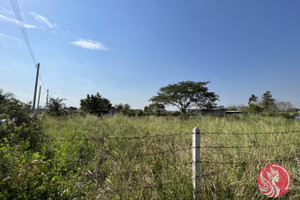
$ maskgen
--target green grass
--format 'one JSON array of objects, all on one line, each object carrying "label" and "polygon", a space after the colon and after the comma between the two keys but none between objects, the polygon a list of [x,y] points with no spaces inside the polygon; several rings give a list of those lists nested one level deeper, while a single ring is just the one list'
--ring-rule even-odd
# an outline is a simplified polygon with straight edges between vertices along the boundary
[{"label": "green grass", "polygon": [[[191,133],[195,126],[200,127],[201,133],[226,133],[220,135],[201,135],[201,146],[245,146],[250,148],[201,148],[201,160],[208,162],[235,162],[242,164],[238,166],[230,164],[201,164],[201,174],[212,174],[201,178],[201,195],[203,199],[268,199],[259,190],[256,183],[258,173],[266,164],[272,164],[267,160],[278,160],[278,164],[285,166],[290,173],[292,180],[291,188],[281,199],[300,199],[300,189],[300,173],[297,161],[300,156],[300,145],[295,145],[261,148],[254,148],[258,146],[275,146],[284,144],[300,142],[300,133],[274,134],[252,134],[259,133],[282,132],[300,130],[300,125],[299,121],[281,118],[257,116],[253,115],[247,116],[233,116],[224,118],[212,117],[195,117],[184,120],[173,117],[128,117],[117,115],[113,117],[107,116],[100,118],[90,115],[62,118],[54,118],[48,117],[43,120],[43,133],[48,136],[48,140],[73,140],[75,141],[60,141],[44,142],[44,148],[45,160],[51,159],[58,169],[65,171],[60,177],[71,184],[64,185],[64,191],[73,191],[72,198],[99,199],[193,199],[193,194],[191,178],[191,164],[185,164],[191,162],[192,149],[178,151],[182,149],[191,148],[192,135],[184,135],[173,137],[158,137],[141,139],[125,140],[101,139],[105,137],[139,137],[151,135],[163,135],[175,133]],[[251,133],[247,135],[232,135],[227,133]],[[75,140],[73,139],[92,138],[92,140]],[[166,152],[154,155],[145,156],[145,154],[154,154],[158,152]],[[289,161],[282,161],[288,157],[294,157]],[[253,161],[261,161],[261,163],[253,163]]]}]

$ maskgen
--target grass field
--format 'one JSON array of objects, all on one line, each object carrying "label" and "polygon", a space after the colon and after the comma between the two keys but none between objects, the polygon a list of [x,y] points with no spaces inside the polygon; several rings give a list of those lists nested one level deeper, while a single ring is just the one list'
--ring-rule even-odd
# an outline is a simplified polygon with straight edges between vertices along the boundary
[{"label": "grass field", "polygon": [[[219,134],[201,135],[201,147],[235,147],[239,146],[248,148],[201,148],[201,161],[206,162],[201,164],[201,174],[206,176],[201,177],[201,195],[203,199],[268,199],[259,190],[256,183],[258,173],[264,166],[275,162],[287,168],[292,178],[291,188],[281,199],[300,199],[300,173],[298,165],[300,158],[300,145],[294,143],[300,143],[300,132],[296,133],[292,131],[300,131],[300,125],[299,121],[280,118],[256,116],[234,116],[222,118],[212,117],[196,117],[183,120],[171,117],[128,117],[117,115],[113,117],[107,116],[100,118],[91,115],[62,118],[56,118],[46,117],[43,121],[42,131],[47,137],[43,147],[44,155],[41,159],[45,162],[52,163],[52,168],[61,172],[58,178],[65,182],[59,191],[67,198],[102,199],[193,199],[193,192],[191,178],[191,164],[192,154],[191,150],[192,134],[169,136],[122,139],[113,139],[113,137],[139,137],[155,135],[166,135],[176,133],[192,133],[192,129],[196,126],[200,128],[202,133],[221,133]],[[248,134],[225,134],[227,133],[250,133]],[[254,134],[256,133],[273,133],[271,134]],[[291,131],[291,133],[276,133]],[[227,164],[233,162],[239,164]]]}]

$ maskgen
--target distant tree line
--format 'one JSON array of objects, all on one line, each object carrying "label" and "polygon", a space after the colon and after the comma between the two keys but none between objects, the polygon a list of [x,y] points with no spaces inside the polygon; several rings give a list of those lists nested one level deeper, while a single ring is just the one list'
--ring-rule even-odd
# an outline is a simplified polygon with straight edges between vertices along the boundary
[{"label": "distant tree line", "polygon": [[265,113],[272,114],[280,112],[294,112],[298,110],[294,108],[291,102],[287,101],[287,102],[276,100],[272,97],[272,95],[270,91],[266,91],[259,99],[259,97],[252,94],[248,102],[248,112],[253,113]]},{"label": "distant tree line", "polygon": [[230,106],[227,107],[227,110],[235,111],[236,110],[240,111],[244,113],[261,114],[275,115],[279,115],[290,118],[294,116],[299,114],[298,112],[300,109],[294,107],[291,102],[287,101],[283,101],[277,100],[274,99],[271,93],[271,91],[267,91],[260,97],[253,94],[249,97],[248,103],[247,107],[246,105]]},{"label": "distant tree line", "polygon": [[[188,114],[189,110],[207,110],[217,108],[224,108],[220,106],[218,107],[216,103],[219,99],[218,95],[208,90],[207,85],[210,82],[203,82],[184,81],[172,84],[160,88],[156,95],[149,99],[150,104],[143,109],[134,109],[128,104],[119,104],[113,105],[110,100],[102,96],[99,92],[94,95],[92,94],[87,94],[86,98],[80,99],[80,112],[93,114],[99,116],[110,113],[112,115],[117,113],[129,116],[148,116],[152,115],[159,116],[166,116],[170,115],[175,116],[179,115],[184,116]],[[274,99],[270,91],[267,91],[260,97],[253,94],[249,97],[248,105],[232,106],[228,107],[227,110],[238,110],[244,113],[265,114],[273,115],[279,113],[297,111],[290,102],[279,101]],[[57,99],[51,98],[49,104],[47,112],[51,115],[56,116],[60,116],[66,114],[66,108],[67,108],[63,102],[64,99],[56,98]],[[177,108],[177,111],[167,111],[166,106],[173,108]],[[68,114],[70,111],[78,110],[75,108],[68,109]]]},{"label": "distant tree line", "polygon": [[[174,84],[170,84],[164,87],[160,88],[156,96],[153,96],[150,100],[151,103],[147,106],[145,106],[143,110],[139,109],[132,109],[129,104],[117,104],[113,106],[109,99],[102,97],[99,92],[96,95],[88,94],[86,98],[80,100],[80,110],[92,114],[99,116],[112,112],[130,116],[145,116],[154,115],[158,116],[175,115],[186,115],[189,108],[207,109],[216,107],[216,102],[218,99],[220,97],[213,92],[210,92],[206,86],[210,82],[198,82],[186,81],[184,82],[179,82]],[[167,111],[165,106],[172,106],[179,109],[179,111]],[[58,103],[59,99],[54,100],[56,101],[50,103]],[[55,112],[58,113],[57,109]]]}]

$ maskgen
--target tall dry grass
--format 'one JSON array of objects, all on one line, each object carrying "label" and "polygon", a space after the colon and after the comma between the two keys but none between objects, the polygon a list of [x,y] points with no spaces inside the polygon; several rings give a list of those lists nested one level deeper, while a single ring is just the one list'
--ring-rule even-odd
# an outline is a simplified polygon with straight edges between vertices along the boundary
[{"label": "tall dry grass", "polygon": [[[67,118],[46,118],[43,123],[43,132],[48,136],[48,140],[73,140],[45,142],[45,149],[48,153],[50,158],[64,165],[68,174],[72,173],[77,178],[72,187],[76,187],[89,199],[193,199],[193,194],[191,178],[191,148],[192,134],[173,137],[158,137],[128,140],[102,139],[106,137],[140,137],[154,135],[163,135],[175,133],[191,133],[194,127],[198,126],[202,133],[219,133],[221,134],[201,135],[201,160],[208,163],[201,164],[201,175],[208,175],[201,178],[201,195],[203,199],[267,199],[259,190],[256,183],[258,173],[265,165],[273,163],[272,159],[287,168],[291,174],[292,182],[290,190],[281,199],[299,199],[300,191],[299,183],[300,177],[298,163],[300,155],[300,145],[295,144],[284,146],[280,145],[300,142],[300,132],[296,133],[275,134],[279,132],[300,131],[300,122],[281,118],[257,116],[253,115],[245,116],[234,116],[221,118],[215,117],[194,117],[184,120],[173,117],[129,117],[118,115],[113,117],[107,116],[100,118],[89,115],[87,116],[75,116]],[[204,148],[208,147],[224,147],[222,146],[233,147],[241,146],[246,148]],[[227,133],[250,133],[238,135]],[[82,138],[90,138],[90,140],[75,140]],[[256,133],[275,133],[273,134],[254,134]],[[225,163],[239,163],[237,164],[223,164]]]}]

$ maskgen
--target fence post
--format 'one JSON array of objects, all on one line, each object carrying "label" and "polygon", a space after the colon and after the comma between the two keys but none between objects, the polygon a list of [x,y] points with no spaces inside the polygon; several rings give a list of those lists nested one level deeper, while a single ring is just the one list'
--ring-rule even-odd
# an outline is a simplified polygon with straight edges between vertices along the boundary
[{"label": "fence post", "polygon": [[192,151],[192,178],[194,190],[194,199],[199,200],[200,198],[200,129],[197,127],[196,126],[193,130],[193,134]]}]

